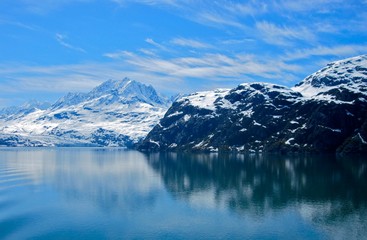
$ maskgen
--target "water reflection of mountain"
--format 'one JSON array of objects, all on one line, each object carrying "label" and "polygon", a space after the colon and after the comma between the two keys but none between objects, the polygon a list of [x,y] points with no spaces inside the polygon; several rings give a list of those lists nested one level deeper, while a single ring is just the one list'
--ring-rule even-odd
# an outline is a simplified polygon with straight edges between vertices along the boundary
[{"label": "water reflection of mountain", "polygon": [[3,164],[19,173],[23,173],[28,182],[36,188],[38,186],[49,185],[59,193],[65,197],[86,203],[95,205],[100,209],[109,212],[118,210],[123,211],[139,209],[149,207],[154,203],[161,186],[158,178],[154,181],[154,173],[145,161],[145,156],[139,152],[109,149],[85,149],[81,148],[59,149],[43,149],[38,149],[10,150],[2,152]]},{"label": "water reflection of mountain", "polygon": [[[338,159],[328,156],[309,157],[265,156],[254,156],[206,154],[200,155],[169,153],[148,154],[148,161],[152,168],[160,174],[168,190],[176,197],[186,199],[195,204],[221,206],[241,212],[260,214],[273,210],[291,207],[306,209],[304,213],[312,218],[321,218],[325,220],[330,220],[350,214],[359,210],[366,213],[367,205],[367,162],[360,159]],[[322,208],[321,216],[316,212]]]},{"label": "water reflection of mountain", "polygon": [[[0,237],[19,232],[20,236],[14,239],[26,239],[22,236],[46,236],[45,239],[50,239],[48,233],[65,229],[83,228],[79,231],[104,233],[108,232],[129,234],[138,234],[138,238],[185,238],[220,238],[229,239],[248,235],[250,239],[262,239],[277,233],[274,238],[285,239],[295,239],[300,234],[303,239],[337,239],[366,239],[367,227],[367,185],[367,162],[358,159],[340,160],[323,158],[281,157],[206,154],[198,155],[163,153],[146,155],[138,152],[113,149],[46,149],[3,149],[0,153],[0,229],[8,229],[0,232]],[[10,226],[14,219],[21,219],[18,225]],[[25,229],[19,230],[20,225]]]}]

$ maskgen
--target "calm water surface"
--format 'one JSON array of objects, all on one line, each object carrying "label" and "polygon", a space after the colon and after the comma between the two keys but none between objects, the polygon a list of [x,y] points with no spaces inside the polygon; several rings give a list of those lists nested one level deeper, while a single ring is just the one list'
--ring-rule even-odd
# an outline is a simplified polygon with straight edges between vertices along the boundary
[{"label": "calm water surface", "polygon": [[50,149],[1,148],[0,153],[0,239],[367,239],[367,160],[355,158],[341,159],[329,157],[249,156],[239,155],[195,154],[146,154],[118,149],[71,148]]}]

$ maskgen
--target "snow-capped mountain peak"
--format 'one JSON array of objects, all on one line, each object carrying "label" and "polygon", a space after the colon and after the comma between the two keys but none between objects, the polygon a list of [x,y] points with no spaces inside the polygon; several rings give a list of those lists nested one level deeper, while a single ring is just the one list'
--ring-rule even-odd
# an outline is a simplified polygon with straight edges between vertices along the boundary
[{"label": "snow-capped mountain peak", "polygon": [[109,80],[94,88],[91,92],[87,94],[87,100],[99,99],[98,102],[99,104],[106,103],[110,104],[116,102],[129,104],[139,102],[143,102],[154,106],[159,105],[165,105],[169,102],[165,98],[159,95],[152,86],[148,86],[139,82],[125,78],[121,80]]},{"label": "snow-capped mountain peak", "polygon": [[118,93],[123,93],[126,88],[129,84],[133,82],[133,81],[127,78],[125,78],[121,80],[114,80],[110,79],[110,80],[104,82],[98,86],[93,89],[89,94],[89,97],[96,96],[100,96],[105,94]]},{"label": "snow-capped mountain peak", "polygon": [[330,63],[325,67],[307,77],[301,82],[291,89],[299,92],[304,96],[308,98],[313,98],[325,100],[337,100],[348,101],[342,97],[344,91],[348,91],[356,94],[360,94],[362,98],[367,96],[367,54],[355,57],[346,59]]},{"label": "snow-capped mountain peak", "polygon": [[141,83],[125,78],[121,80],[109,80],[96,87],[88,93],[69,93],[60,99],[50,107],[46,109],[32,108],[32,112],[26,112],[12,116],[11,118],[1,119],[1,111],[0,115],[0,146],[2,139],[8,139],[4,142],[9,145],[20,146],[27,144],[42,146],[47,145],[52,145],[61,146],[65,145],[72,146],[129,146],[143,138],[153,127],[165,113],[169,106],[170,101],[160,96],[152,86],[147,86]]}]

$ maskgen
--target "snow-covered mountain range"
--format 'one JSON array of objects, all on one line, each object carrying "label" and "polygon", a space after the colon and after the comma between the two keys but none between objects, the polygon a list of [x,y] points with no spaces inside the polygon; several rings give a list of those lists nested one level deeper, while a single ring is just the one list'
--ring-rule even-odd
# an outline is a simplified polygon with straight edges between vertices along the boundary
[{"label": "snow-covered mountain range", "polygon": [[51,104],[32,101],[21,106],[0,110],[0,146],[112,146],[133,147],[138,143],[138,150],[164,150],[217,151],[222,150],[252,152],[338,152],[342,153],[359,152],[367,153],[367,54],[327,64],[325,68],[311,75],[292,88],[274,84],[257,82],[241,84],[233,89],[219,89],[212,91],[200,92],[168,99],[161,96],[151,87],[128,79],[107,81],[87,93],[70,93]]},{"label": "snow-covered mountain range", "polygon": [[118,146],[129,147],[145,137],[150,130],[157,124],[170,105],[171,101],[159,95],[152,86],[148,86],[126,78],[122,80],[109,80],[98,86],[88,93],[70,93],[60,99],[52,105],[40,103],[35,101],[25,104],[20,107],[14,107],[0,110],[0,145],[7,146]]},{"label": "snow-covered mountain range", "polygon": [[200,92],[181,98],[174,102],[161,121],[153,129],[138,148],[142,150],[184,150],[215,151],[222,150],[256,152],[367,152],[367,54],[329,64],[324,68],[308,77],[292,88],[266,83],[244,83],[233,89],[218,89],[214,91]]}]

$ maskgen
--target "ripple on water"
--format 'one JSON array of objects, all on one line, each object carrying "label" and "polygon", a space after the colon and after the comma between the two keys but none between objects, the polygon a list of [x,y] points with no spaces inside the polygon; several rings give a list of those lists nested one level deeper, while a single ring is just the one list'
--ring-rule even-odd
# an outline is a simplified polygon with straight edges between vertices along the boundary
[{"label": "ripple on water", "polygon": [[0,192],[5,190],[8,189],[15,188],[20,186],[29,185],[33,182],[29,173],[25,173],[25,172],[20,170],[4,166],[5,165],[0,165]]},{"label": "ripple on water", "polygon": [[22,208],[20,203],[22,199],[24,199],[25,190],[24,187],[31,185],[33,182],[30,175],[18,169],[8,167],[4,164],[0,164],[0,169],[0,235],[0,239],[13,239],[12,235],[20,232],[22,228],[23,228],[31,224],[35,218],[34,213],[29,212],[30,209]]}]

